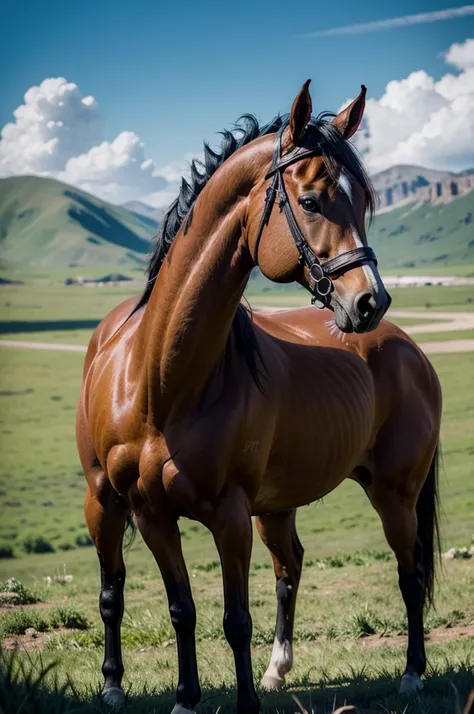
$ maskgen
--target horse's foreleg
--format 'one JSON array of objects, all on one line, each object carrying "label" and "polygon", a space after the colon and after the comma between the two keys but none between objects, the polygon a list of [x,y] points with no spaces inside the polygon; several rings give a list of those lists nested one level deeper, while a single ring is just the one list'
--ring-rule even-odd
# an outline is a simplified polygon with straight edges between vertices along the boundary
[{"label": "horse's foreleg", "polygon": [[152,552],[161,571],[168,598],[170,617],[176,633],[178,656],[178,683],[176,695],[176,704],[172,712],[182,714],[192,711],[200,700],[201,694],[198,675],[195,640],[196,612],[181,546],[181,538],[176,518],[167,512],[165,503],[158,511],[151,512],[144,500],[142,504],[135,509],[139,529],[145,542]]},{"label": "horse's foreleg", "polygon": [[101,590],[99,604],[101,617],[105,627],[105,654],[102,670],[104,677],[104,687],[101,694],[102,700],[109,706],[120,708],[125,704],[125,698],[121,685],[124,670],[122,661],[120,631],[124,605],[123,594],[125,579],[125,569],[122,553],[122,546],[126,520],[130,510],[129,506],[114,490],[103,472],[89,474],[85,506],[85,513],[87,525],[99,557],[101,572]]},{"label": "horse's foreleg", "polygon": [[252,545],[252,527],[250,513],[243,493],[236,489],[229,492],[225,500],[220,503],[216,511],[211,528],[219,554],[222,567],[225,607],[223,627],[226,638],[233,651],[235,664],[237,684],[237,711],[241,714],[255,714],[259,709],[259,703],[254,686],[250,652],[252,631],[252,624],[249,608],[248,586],[249,568]]},{"label": "horse's foreleg", "polygon": [[295,525],[296,515],[296,509],[276,514],[269,514],[257,518],[257,529],[263,541],[271,553],[276,580],[277,613],[275,637],[270,664],[261,682],[261,686],[268,690],[276,689],[284,684],[286,674],[290,671],[293,664],[292,642],[296,599],[301,574],[304,551],[297,534]]}]

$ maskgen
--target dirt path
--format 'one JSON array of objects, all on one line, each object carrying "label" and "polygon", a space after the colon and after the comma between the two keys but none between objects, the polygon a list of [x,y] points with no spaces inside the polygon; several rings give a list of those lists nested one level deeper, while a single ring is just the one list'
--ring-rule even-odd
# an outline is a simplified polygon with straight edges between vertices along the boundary
[{"label": "dirt path", "polygon": [[[78,630],[62,628],[56,629],[51,632],[38,632],[32,628],[26,634],[13,636],[2,639],[2,647],[6,650],[19,649],[25,651],[43,652],[50,640],[62,634],[74,634]],[[440,643],[452,640],[474,637],[474,625],[465,625],[431,630],[426,637],[426,643]],[[373,635],[356,640],[362,649],[374,649],[385,646],[406,648],[407,635],[385,636]],[[317,640],[324,641],[325,637],[318,637]]]},{"label": "dirt path", "polygon": [[419,334],[426,333],[460,331],[474,329],[474,312],[455,312],[451,313],[447,312],[415,311],[403,310],[394,310],[389,312],[389,317],[400,318],[405,318],[426,319],[430,321],[424,324],[402,326],[406,334]]},{"label": "dirt path", "polygon": [[28,341],[12,340],[0,340],[0,346],[5,347],[9,347],[29,349],[51,350],[60,351],[70,351],[86,353],[88,347],[81,345],[75,345],[60,343],[49,343]]},{"label": "dirt path", "polygon": [[474,339],[467,340],[456,340],[436,342],[430,342],[422,343],[418,346],[427,354],[459,353],[462,352],[470,352],[474,351]]},{"label": "dirt path", "polygon": [[[474,312],[442,312],[399,310],[394,310],[389,312],[389,317],[427,319],[431,321],[425,324],[409,325],[402,327],[406,333],[415,335],[439,332],[455,332],[474,329]],[[79,352],[86,353],[87,347],[82,345],[75,345],[60,343],[50,343],[15,340],[6,340],[0,339],[0,347],[10,347],[24,349],[34,349]],[[421,343],[421,347],[426,354],[436,354],[474,351],[474,339],[456,340]],[[257,309],[269,311],[280,311],[286,309],[261,306]]]},{"label": "dirt path", "polygon": [[[453,640],[457,640],[464,637],[474,637],[474,625],[467,625],[465,626],[455,626],[450,628],[434,629],[427,634],[425,640],[429,643],[438,643]],[[406,646],[407,637],[403,635],[391,636],[384,637],[373,635],[359,640],[363,648],[371,649],[383,646]]]}]

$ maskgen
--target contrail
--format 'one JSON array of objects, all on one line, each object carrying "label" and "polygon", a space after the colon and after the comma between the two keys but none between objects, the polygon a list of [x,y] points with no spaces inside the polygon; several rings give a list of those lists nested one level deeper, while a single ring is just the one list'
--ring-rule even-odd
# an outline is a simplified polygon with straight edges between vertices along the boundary
[{"label": "contrail", "polygon": [[423,13],[388,19],[356,24],[316,31],[299,35],[296,37],[303,38],[309,38],[340,35],[351,35],[390,29],[408,26],[452,19],[462,18],[467,16],[474,15],[474,5],[468,5],[461,7]]}]

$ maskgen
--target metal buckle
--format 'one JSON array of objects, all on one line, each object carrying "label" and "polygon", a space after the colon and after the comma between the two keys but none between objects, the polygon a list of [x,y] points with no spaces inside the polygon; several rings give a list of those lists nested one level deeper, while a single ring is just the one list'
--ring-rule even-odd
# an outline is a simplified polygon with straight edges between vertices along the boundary
[{"label": "metal buckle", "polygon": [[333,291],[333,286],[332,282],[329,277],[324,276],[319,280],[317,281],[316,286],[319,295],[323,296],[327,296]]},{"label": "metal buckle", "polygon": [[311,276],[315,282],[319,281],[324,276],[324,272],[321,265],[315,262],[310,266],[309,271]]},{"label": "metal buckle", "polygon": [[328,296],[333,290],[333,285],[331,279],[326,275],[322,266],[318,263],[313,263],[309,269],[310,274],[314,282],[315,290],[319,296],[324,297]]},{"label": "metal buckle", "polygon": [[325,273],[321,264],[315,262],[310,266],[309,271],[311,277],[314,282],[312,289],[313,296],[311,302],[311,304],[316,306],[317,308],[321,309],[328,306],[330,302],[330,298],[329,297],[334,288],[331,280]]},{"label": "metal buckle", "polygon": [[319,299],[316,295],[313,295],[311,299],[311,304],[314,306],[318,309],[323,309],[329,305],[329,301],[327,300],[328,299],[324,300]]}]

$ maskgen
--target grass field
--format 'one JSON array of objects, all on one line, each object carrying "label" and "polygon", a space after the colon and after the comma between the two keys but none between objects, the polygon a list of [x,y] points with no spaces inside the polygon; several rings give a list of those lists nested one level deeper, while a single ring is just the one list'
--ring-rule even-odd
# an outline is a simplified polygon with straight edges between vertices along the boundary
[{"label": "grass field", "polygon": [[[83,356],[79,354],[8,349],[0,350],[1,380],[0,449],[3,455],[0,476],[0,505],[3,515],[0,527],[0,543],[5,547],[9,545],[20,552],[35,546],[29,543],[40,537],[54,550],[65,551],[88,541],[82,510],[84,480],[76,452],[74,433],[75,408],[79,389]],[[474,368],[474,352],[465,354],[436,356],[433,361],[442,382],[445,398],[443,444],[449,483],[442,484],[442,488],[449,489],[449,498],[443,499],[447,520],[444,531],[446,546],[467,544],[472,530],[472,510],[474,506],[474,481],[470,482],[474,422],[470,384]],[[367,505],[364,493],[351,483],[347,483],[326,499],[324,505],[318,504],[301,510],[300,521],[310,540],[320,541],[320,533],[335,534],[325,546],[326,552],[333,553],[342,547],[340,540],[344,531],[351,529],[350,540],[354,548],[381,547],[383,540],[376,516]],[[194,534],[191,540],[194,548],[198,537]]]},{"label": "grass field", "polygon": [[[96,287],[64,286],[59,283],[55,273],[55,279],[47,283],[40,277],[24,284],[0,286],[0,338],[19,339],[48,342],[60,342],[86,345],[93,330],[103,316],[119,303],[129,297],[140,293],[140,283],[128,284],[118,287]],[[423,309],[426,313],[426,319],[394,318],[395,323],[402,325],[424,323],[430,320],[430,311],[437,312],[441,310],[458,312],[474,310],[474,286],[461,286],[449,287],[428,286],[419,288],[405,288],[392,290],[392,309]],[[288,290],[252,293],[249,288],[248,298],[253,307],[263,306],[278,307],[309,305],[308,292],[301,290]]]},{"label": "grass field", "polygon": [[[0,634],[10,648],[18,633],[23,652],[12,668],[24,665],[37,670],[56,661],[57,665],[43,681],[44,695],[27,711],[50,712],[57,706],[78,705],[72,694],[52,695],[55,675],[62,685],[73,672],[73,684],[86,712],[99,683],[103,636],[97,610],[98,568],[83,520],[84,480],[74,446],[74,420],[83,359],[81,354],[0,348],[0,547],[5,555],[10,547],[16,557],[0,559],[0,579],[16,577],[42,601],[0,609]],[[397,697],[397,679],[404,667],[404,613],[397,586],[396,564],[385,542],[379,521],[361,488],[348,481],[322,501],[299,510],[298,528],[306,553],[296,624],[295,666],[284,693],[263,696],[263,708],[296,711],[290,694],[297,693],[309,711],[331,712],[333,704],[354,703],[360,712],[392,712],[412,714],[443,714],[456,711],[456,690],[462,703],[474,685],[474,576],[472,559],[445,560],[440,575],[435,609],[427,617],[429,668],[425,693],[411,701]],[[176,655],[163,587],[152,558],[139,537],[127,556],[126,615],[124,621],[126,685],[130,692],[130,712],[170,710],[176,681]],[[473,533],[474,491],[473,455],[474,413],[473,395],[474,353],[436,355],[431,359],[442,381],[444,395],[443,440],[444,468],[441,478],[443,550],[471,545]],[[49,284],[43,278],[25,285],[0,287],[2,311],[1,338],[86,343],[94,322],[130,293],[130,288],[78,288]],[[222,602],[219,565],[211,536],[198,524],[182,519],[180,526],[198,610],[198,652],[204,696],[201,710],[215,712],[218,706],[230,707],[234,701],[232,657],[221,632]],[[255,678],[260,679],[270,657],[275,609],[273,576],[268,555],[256,537],[251,572],[251,606],[254,623],[253,654]],[[472,288],[423,288],[393,290],[394,306],[426,308],[428,322],[429,311],[472,310],[474,305]],[[264,304],[308,304],[307,293],[287,291],[254,296],[250,302]],[[0,682],[0,696],[7,686],[11,703],[26,696],[21,684]],[[472,337],[467,330],[462,333],[428,333],[422,337],[436,340]],[[21,634],[30,626],[39,632],[35,639]],[[6,667],[10,651],[0,654]],[[417,319],[405,318],[404,324],[417,324]],[[65,571],[73,580],[63,581]]]},{"label": "grass field", "polygon": [[[474,310],[474,286],[454,286],[450,287],[440,286],[428,286],[392,289],[390,293],[392,298],[392,309],[422,309],[427,311],[427,318],[430,311],[452,310],[457,312]],[[251,304],[256,306],[263,305],[277,307],[296,307],[309,304],[309,295],[303,290],[289,291],[271,291],[254,295],[249,291],[248,298]]]}]

